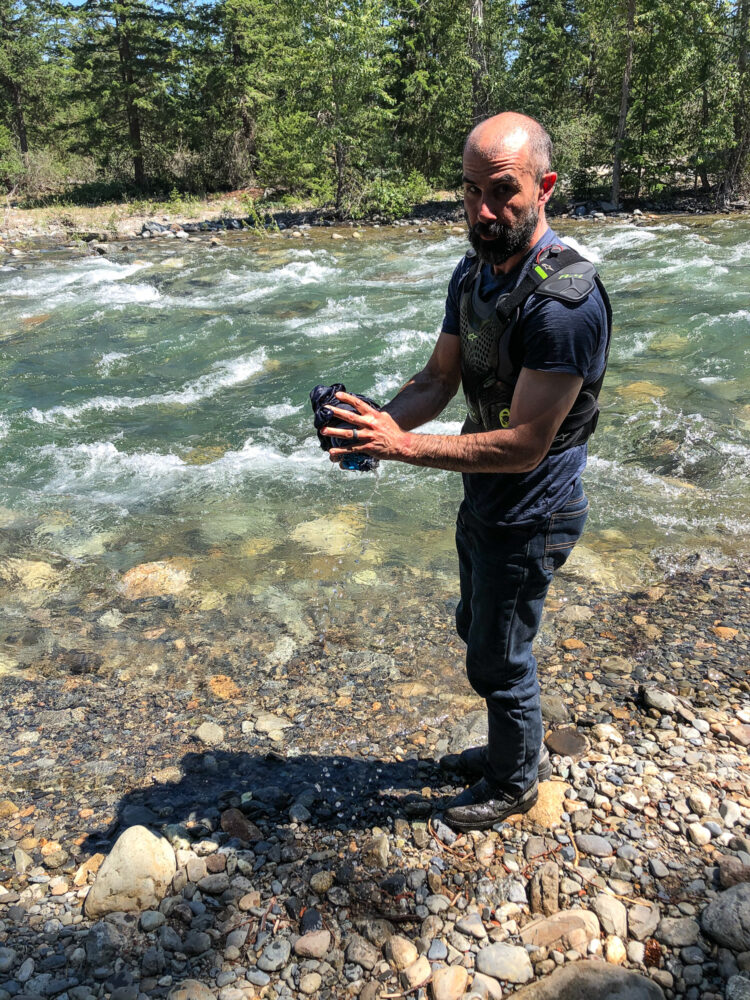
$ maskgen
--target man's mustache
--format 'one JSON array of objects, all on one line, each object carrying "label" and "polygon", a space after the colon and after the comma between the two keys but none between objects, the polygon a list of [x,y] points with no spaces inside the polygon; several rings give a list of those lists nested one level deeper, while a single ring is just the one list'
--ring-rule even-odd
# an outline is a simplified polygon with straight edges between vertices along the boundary
[{"label": "man's mustache", "polygon": [[485,223],[477,221],[472,228],[475,233],[493,238],[500,238],[507,234],[509,227],[501,223],[496,222],[490,223]]}]

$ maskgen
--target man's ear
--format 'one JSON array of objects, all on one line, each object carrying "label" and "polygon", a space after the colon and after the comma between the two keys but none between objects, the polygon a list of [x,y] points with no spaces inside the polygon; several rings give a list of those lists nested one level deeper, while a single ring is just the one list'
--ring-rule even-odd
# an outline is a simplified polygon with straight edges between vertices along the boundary
[{"label": "man's ear", "polygon": [[552,194],[557,180],[557,173],[551,172],[543,175],[540,181],[540,203],[544,205],[548,201]]}]

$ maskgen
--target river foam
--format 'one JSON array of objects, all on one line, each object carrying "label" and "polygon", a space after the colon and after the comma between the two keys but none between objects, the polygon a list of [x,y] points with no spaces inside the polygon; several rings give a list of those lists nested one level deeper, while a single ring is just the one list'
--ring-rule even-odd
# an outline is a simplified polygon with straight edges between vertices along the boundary
[{"label": "river foam", "polygon": [[121,396],[98,396],[72,406],[58,405],[44,411],[32,407],[27,416],[36,423],[54,423],[79,420],[83,415],[96,410],[109,412],[166,405],[189,406],[216,395],[223,389],[243,383],[262,370],[267,358],[265,348],[260,348],[252,354],[216,363],[210,372],[174,391],[154,394],[143,397]]}]

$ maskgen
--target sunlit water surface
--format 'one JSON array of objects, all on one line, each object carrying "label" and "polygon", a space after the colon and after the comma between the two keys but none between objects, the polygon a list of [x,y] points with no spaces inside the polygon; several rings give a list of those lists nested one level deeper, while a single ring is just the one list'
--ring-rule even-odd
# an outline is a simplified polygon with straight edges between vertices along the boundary
[{"label": "sunlit water surface", "polygon": [[[453,524],[461,490],[459,475],[386,462],[377,476],[342,472],[322,455],[311,427],[308,392],[315,383],[335,381],[384,401],[425,362],[437,337],[448,280],[466,245],[463,237],[443,229],[427,232],[372,230],[358,240],[312,231],[300,239],[238,237],[219,247],[172,242],[146,243],[99,258],[62,250],[12,258],[0,271],[0,464],[0,558],[47,562],[66,569],[66,587],[57,597],[76,602],[93,580],[117,594],[124,572],[141,563],[172,559],[207,606],[228,594],[290,593],[330,602],[331,587],[358,587],[369,603],[394,599],[389,587],[409,574],[454,590]],[[591,444],[586,486],[593,506],[583,550],[613,586],[652,578],[702,553],[720,559],[748,553],[750,223],[709,218],[693,221],[660,219],[649,224],[560,225],[598,265],[611,296],[616,325],[599,429]],[[464,414],[458,397],[429,431],[457,434]],[[0,601],[14,605],[13,574],[6,569]]]}]

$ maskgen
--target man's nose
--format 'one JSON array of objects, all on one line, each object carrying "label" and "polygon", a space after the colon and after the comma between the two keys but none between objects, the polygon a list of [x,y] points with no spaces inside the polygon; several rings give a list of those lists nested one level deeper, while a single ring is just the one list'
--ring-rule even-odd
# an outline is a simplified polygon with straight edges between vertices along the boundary
[{"label": "man's nose", "polygon": [[482,198],[479,208],[478,219],[479,221],[488,223],[496,221],[497,217],[495,213],[488,204],[486,199]]}]

